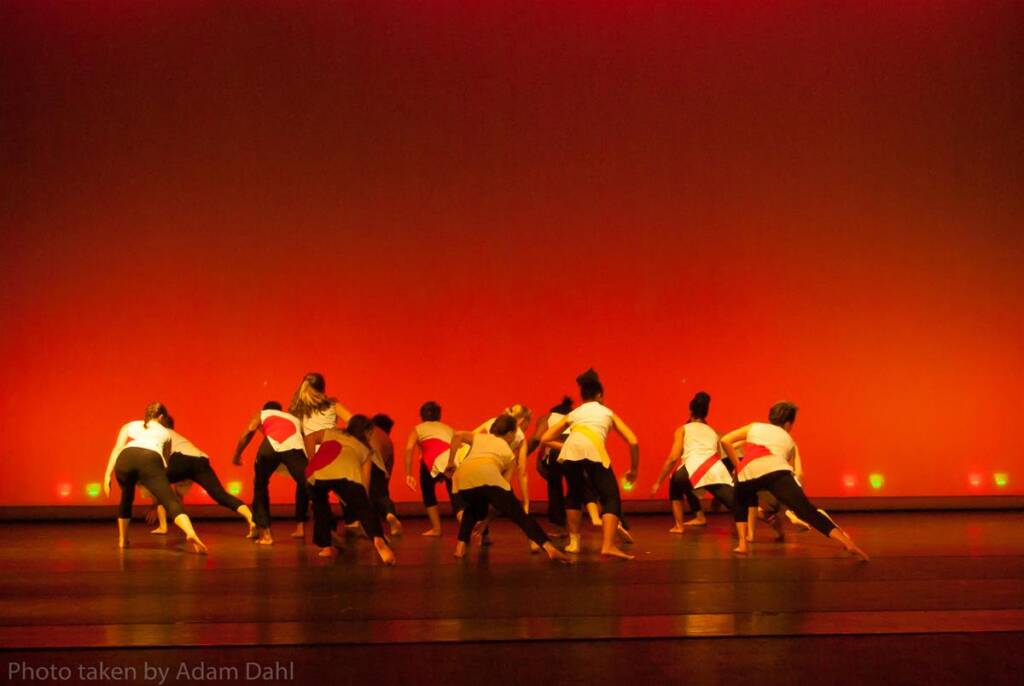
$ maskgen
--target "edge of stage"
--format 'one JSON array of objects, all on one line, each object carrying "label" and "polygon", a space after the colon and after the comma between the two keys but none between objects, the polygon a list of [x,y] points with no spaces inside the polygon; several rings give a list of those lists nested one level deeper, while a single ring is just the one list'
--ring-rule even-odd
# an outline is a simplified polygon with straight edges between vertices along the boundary
[{"label": "edge of stage", "polygon": [[454,524],[446,519],[443,539],[418,536],[426,521],[406,518],[406,533],[395,541],[398,567],[381,567],[368,541],[351,534],[339,556],[324,561],[309,542],[289,538],[290,524],[277,521],[275,546],[258,546],[244,540],[240,521],[205,521],[199,530],[212,549],[208,558],[185,553],[180,536],[152,537],[143,523],[132,523],[132,548],[118,552],[111,521],[5,523],[0,558],[0,643],[9,683],[39,683],[24,670],[68,668],[56,681],[96,683],[96,665],[137,670],[130,681],[153,684],[143,669],[168,669],[164,684],[196,681],[290,683],[337,674],[337,680],[396,678],[413,682],[596,683],[641,678],[743,682],[772,678],[829,680],[840,683],[1015,682],[1024,664],[1024,530],[1020,511],[844,513],[838,521],[873,558],[861,565],[816,533],[791,533],[785,543],[772,542],[763,526],[750,558],[734,556],[731,518],[710,513],[708,527],[670,536],[666,515],[634,515],[633,563],[598,559],[596,530],[586,531],[580,562],[566,568],[529,553],[523,535],[504,519],[493,523],[494,546],[473,549],[465,562],[452,558]]}]

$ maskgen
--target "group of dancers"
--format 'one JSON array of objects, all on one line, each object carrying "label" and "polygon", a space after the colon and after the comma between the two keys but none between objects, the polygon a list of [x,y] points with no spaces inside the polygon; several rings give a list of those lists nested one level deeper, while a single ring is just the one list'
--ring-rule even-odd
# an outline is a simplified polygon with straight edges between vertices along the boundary
[{"label": "group of dancers", "polygon": [[[184,532],[188,546],[196,553],[207,552],[182,504],[182,488],[197,482],[217,503],[237,513],[248,523],[247,535],[258,544],[272,545],[269,482],[274,472],[285,470],[295,482],[295,537],[303,538],[311,505],[314,543],[325,558],[345,544],[329,499],[332,492],[339,500],[347,527],[361,527],[385,565],[396,563],[390,540],[403,532],[389,489],[394,465],[393,420],[385,414],[354,414],[327,393],[324,376],[312,372],[304,377],[287,411],[276,401],[267,402],[251,419],[236,446],[233,461],[237,466],[256,432],[263,436],[255,457],[252,508],[226,491],[211,466],[208,456],[174,429],[174,420],[161,403],[150,403],[142,419],[124,424],[109,458],[103,483],[107,495],[115,478],[122,491],[118,519],[119,547],[126,547],[136,485],[144,487],[156,501],[154,533],[166,533],[168,520]],[[462,558],[473,540],[487,544],[492,510],[507,517],[525,533],[533,552],[543,551],[554,561],[567,562],[580,551],[583,512],[601,529],[601,555],[632,560],[619,544],[633,541],[623,518],[619,485],[606,446],[609,433],[617,433],[629,447],[630,466],[622,478],[632,488],[639,468],[639,443],[633,430],[605,404],[604,387],[592,368],[577,377],[581,405],[567,397],[539,419],[530,438],[525,437],[533,416],[527,407],[515,404],[470,431],[458,431],[441,421],[443,408],[431,400],[420,407],[420,422],[409,432],[404,451],[405,482],[410,489],[419,490],[429,523],[425,536],[443,535],[436,488],[443,483],[459,526],[454,556]],[[675,535],[706,523],[697,493],[706,492],[733,513],[738,541],[734,553],[747,554],[757,519],[768,521],[782,539],[783,516],[801,527],[815,529],[864,561],[869,558],[829,516],[810,502],[801,487],[802,463],[791,433],[798,407],[788,401],[774,404],[766,422],[754,422],[720,436],[707,424],[711,397],[699,391],[690,402],[688,422],[676,429],[671,450],[650,492],[654,495],[668,477]],[[528,456],[538,451],[537,470],[547,482],[548,519],[555,531],[550,534],[529,514]],[[561,551],[550,539],[563,536],[569,540]],[[684,521],[684,500],[695,516]],[[512,483],[517,483],[522,499],[517,498]]]}]

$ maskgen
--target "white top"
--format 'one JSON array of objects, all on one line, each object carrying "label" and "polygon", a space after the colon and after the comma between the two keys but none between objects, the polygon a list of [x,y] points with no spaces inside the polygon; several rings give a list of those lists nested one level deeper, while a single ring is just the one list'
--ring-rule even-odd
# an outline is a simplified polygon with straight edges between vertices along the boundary
[{"label": "white top", "polygon": [[362,485],[362,467],[370,458],[370,449],[356,438],[337,429],[327,429],[324,434],[322,440],[313,459],[314,464],[317,460],[331,459],[327,463],[317,469],[309,476],[308,481],[312,483],[318,480],[330,480],[345,479]]},{"label": "white top", "polygon": [[142,419],[127,423],[124,427],[127,439],[124,448],[140,448],[152,451],[158,454],[166,467],[166,460],[164,456],[164,446],[172,441],[169,431],[159,422],[155,420],[150,420],[147,427]]},{"label": "white top", "polygon": [[602,404],[595,401],[589,401],[572,410],[566,417],[570,428],[570,434],[565,440],[558,458],[558,462],[586,460],[598,462],[604,462],[598,449],[590,439],[581,433],[571,431],[571,427],[578,424],[586,427],[598,435],[601,441],[605,441],[612,423],[613,411]]},{"label": "white top", "polygon": [[[796,453],[796,445],[789,433],[780,427],[765,423],[753,423],[749,429],[744,447],[744,458],[737,467],[737,481],[748,481],[776,471],[794,471],[790,463]],[[760,446],[768,450],[770,454],[762,457],[750,457],[755,446]]]},{"label": "white top", "polygon": [[[727,469],[719,458],[719,439],[717,433],[704,422],[690,422],[683,426],[684,432],[683,452],[680,463],[680,468],[684,466],[690,476],[693,488],[697,489],[716,484],[732,484],[732,478]],[[715,461],[696,482],[693,478],[712,457]]]},{"label": "white top", "polygon": [[262,431],[275,451],[280,452],[291,450],[304,450],[303,436],[299,420],[289,413],[276,410],[263,410],[260,415]]},{"label": "white top", "polygon": [[202,451],[190,441],[179,433],[172,429],[168,429],[171,440],[171,453],[179,453],[186,456],[201,457],[208,457],[208,455]]},{"label": "white top", "polygon": [[[511,450],[516,451],[525,440],[525,434],[517,425],[515,437],[511,445]],[[490,430],[497,418],[498,417],[492,417],[476,428],[474,433],[485,433],[489,434]]]},{"label": "white top", "polygon": [[316,411],[302,419],[302,428],[304,434],[309,434],[319,430],[336,428],[337,424],[337,416],[333,401],[330,406],[323,410]]},{"label": "white top", "polygon": [[474,435],[472,445],[469,452],[459,465],[453,477],[453,492],[484,486],[494,486],[511,491],[510,483],[504,478],[504,474],[515,462],[515,456],[509,444],[503,439],[488,433],[478,433]]}]

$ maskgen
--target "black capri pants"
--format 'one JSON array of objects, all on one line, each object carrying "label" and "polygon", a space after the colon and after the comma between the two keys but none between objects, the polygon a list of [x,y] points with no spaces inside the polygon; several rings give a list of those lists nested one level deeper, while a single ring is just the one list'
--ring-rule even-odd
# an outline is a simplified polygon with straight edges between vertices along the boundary
[{"label": "black capri pants", "polygon": [[588,501],[586,493],[588,483],[595,490],[604,514],[612,514],[621,519],[621,499],[618,482],[611,468],[590,460],[573,460],[559,463],[567,483],[566,510],[581,510],[584,504]]},{"label": "black capri pants", "polygon": [[746,522],[748,509],[757,506],[757,496],[759,491],[768,491],[798,516],[802,520],[827,537],[836,526],[830,519],[826,517],[810,502],[790,471],[786,470],[777,470],[748,481],[738,481],[736,487],[736,505],[734,509],[734,518],[736,522]]},{"label": "black capri pants", "polygon": [[254,468],[253,518],[257,527],[267,528],[270,524],[269,480],[280,464],[284,464],[296,484],[295,499],[295,520],[302,523],[308,518],[309,504],[309,493],[306,481],[305,470],[308,461],[304,450],[296,449],[278,452],[274,450],[268,441],[264,440],[258,450]]},{"label": "black capri pants", "polygon": [[227,492],[214,471],[207,457],[185,455],[181,453],[172,453],[169,459],[166,475],[169,482],[173,484],[181,481],[190,480],[202,487],[215,502],[233,511],[244,505],[243,501]]},{"label": "black capri pants", "polygon": [[458,491],[464,506],[463,514],[458,535],[459,542],[469,543],[473,528],[476,523],[487,518],[490,505],[513,521],[526,535],[532,541],[541,547],[550,540],[534,519],[527,514],[511,490],[495,486],[488,485]]},{"label": "black capri pants", "polygon": [[375,464],[372,464],[371,471],[369,491],[369,499],[375,510],[379,516],[384,517],[388,515],[396,515],[396,510],[394,502],[390,497],[389,488],[390,475]]},{"label": "black capri pants", "polygon": [[421,461],[419,477],[423,503],[425,507],[436,507],[438,503],[436,492],[436,486],[438,482],[443,482],[448,493],[453,513],[463,510],[463,502],[459,494],[452,491],[452,482],[450,478],[443,473],[436,476],[431,476],[430,472],[425,463]]},{"label": "black capri pants", "polygon": [[136,447],[122,449],[116,460],[113,472],[121,489],[121,498],[119,508],[119,519],[131,519],[136,486],[138,482],[149,491],[165,509],[169,518],[173,521],[178,516],[185,513],[181,501],[171,487],[167,477],[162,457],[154,451]]},{"label": "black capri pants", "polygon": [[[695,492],[687,470],[684,465],[674,473],[670,480],[669,497],[671,501],[686,500],[692,512],[701,512],[701,506],[700,501]],[[734,487],[727,484],[713,484],[703,488],[709,492],[730,511],[734,510],[735,502]]]},{"label": "black capri pants", "polygon": [[363,484],[346,479],[336,479],[334,480],[318,480],[309,487],[312,501],[314,520],[313,543],[318,546],[324,548],[331,546],[331,536],[335,523],[328,496],[330,492],[334,492],[342,502],[346,512],[352,512],[361,523],[366,534],[371,538],[383,538],[383,532],[379,516],[371,504]]}]

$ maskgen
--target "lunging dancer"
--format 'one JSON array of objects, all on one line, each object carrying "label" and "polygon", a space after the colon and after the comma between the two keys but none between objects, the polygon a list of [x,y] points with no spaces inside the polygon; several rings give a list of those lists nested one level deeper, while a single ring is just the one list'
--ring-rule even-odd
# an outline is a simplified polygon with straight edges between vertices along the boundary
[{"label": "lunging dancer", "polygon": [[[706,423],[711,397],[702,391],[695,394],[689,405],[690,415],[688,422],[676,429],[671,450],[661,471],[651,490],[652,495],[656,494],[665,478],[672,472],[669,495],[675,524],[670,533],[683,533],[686,526],[706,526],[706,519],[695,491],[701,489],[706,489],[731,512],[734,508],[734,491],[732,477],[720,458],[718,434]],[[694,519],[684,523],[683,501],[685,497],[695,515]]]},{"label": "lunging dancer", "polygon": [[[524,511],[529,512],[530,499],[529,494],[527,466],[528,448],[525,432],[529,425],[532,415],[529,408],[521,404],[515,404],[503,410],[502,416],[509,416],[513,418],[516,427],[513,439],[510,444],[512,451],[516,454],[518,469],[518,478],[521,494],[521,503]],[[492,417],[476,428],[475,433],[489,434],[494,423],[499,417]],[[449,455],[457,455],[459,451],[454,451]]]},{"label": "lunging dancer", "polygon": [[372,466],[370,475],[369,492],[370,501],[378,515],[384,516],[390,528],[390,534],[394,536],[402,533],[402,525],[398,518],[395,505],[390,496],[389,485],[394,463],[394,447],[390,435],[394,422],[387,414],[376,414],[371,419],[374,429],[371,441],[372,452],[371,457]]},{"label": "lunging dancer", "polygon": [[[633,558],[614,543],[621,516],[621,501],[618,482],[613,472],[605,443],[609,429],[613,428],[629,444],[631,465],[624,476],[627,482],[635,482],[639,461],[639,448],[635,434],[618,416],[603,404],[604,390],[596,372],[591,369],[576,378],[583,403],[549,428],[542,437],[542,445],[560,449],[559,460],[568,483],[566,505],[570,542],[565,551],[575,553],[580,551],[580,528],[585,485],[587,478],[596,490],[602,507],[602,541],[601,554],[627,559]],[[559,438],[568,427],[570,435],[562,442]]]},{"label": "lunging dancer", "polygon": [[[409,488],[415,491],[417,487],[417,482],[412,473],[413,453],[418,450],[420,456],[419,479],[418,483],[422,494],[422,498],[430,524],[430,529],[423,533],[424,536],[439,537],[442,533],[436,490],[436,483],[443,481],[453,508],[456,513],[461,512],[460,499],[453,494],[451,480],[443,471],[447,468],[451,441],[455,429],[441,421],[441,406],[432,400],[422,404],[419,412],[421,420],[411,431],[406,442],[404,456],[406,483]],[[435,463],[440,460],[441,470],[436,469]]]},{"label": "lunging dancer", "polygon": [[[867,562],[868,557],[832,520],[812,505],[795,479],[790,459],[796,452],[796,445],[790,434],[799,408],[792,403],[783,401],[773,405],[769,412],[769,424],[756,422],[727,433],[720,441],[737,468],[736,501],[734,517],[740,542],[734,552],[744,554],[749,551],[747,518],[756,512],[758,491],[768,491],[804,521],[824,535],[841,543],[848,552]],[[743,459],[737,459],[736,445],[743,441]]]},{"label": "lunging dancer", "polygon": [[242,464],[242,454],[257,430],[261,431],[265,438],[258,448],[254,468],[253,517],[256,527],[256,543],[267,545],[274,543],[270,528],[270,512],[269,481],[274,472],[283,464],[292,478],[301,488],[296,489],[295,508],[296,530],[293,537],[303,537],[303,524],[308,515],[309,500],[305,471],[308,462],[304,447],[300,421],[294,416],[283,411],[281,404],[270,400],[250,421],[236,447],[232,462],[236,465]]},{"label": "lunging dancer", "polygon": [[306,436],[303,443],[310,461],[306,471],[309,480],[314,513],[314,543],[321,549],[318,555],[326,557],[332,555],[332,531],[335,525],[327,494],[332,491],[341,499],[345,508],[355,514],[367,535],[371,538],[382,561],[389,566],[395,564],[395,556],[384,537],[379,515],[370,503],[367,490],[371,475],[370,444],[374,429],[372,422],[365,415],[352,415],[343,431],[336,428],[322,429]]},{"label": "lunging dancer", "polygon": [[464,507],[455,552],[457,558],[464,557],[476,523],[485,520],[491,506],[512,520],[526,535],[534,545],[544,549],[550,559],[565,562],[569,559],[552,544],[541,528],[526,512],[513,493],[509,478],[518,461],[512,447],[518,432],[517,420],[507,413],[498,417],[491,423],[488,433],[472,432],[459,432],[454,434],[451,446],[454,453],[465,443],[471,447],[457,468],[449,465],[449,473],[453,472],[454,491],[461,496]]},{"label": "lunging dancer", "polygon": [[181,501],[168,482],[166,474],[166,461],[171,449],[171,435],[159,421],[167,414],[166,408],[159,401],[147,405],[143,420],[129,422],[122,427],[108,461],[103,480],[104,494],[109,496],[112,476],[116,477],[121,490],[121,496],[118,519],[119,548],[128,547],[128,529],[131,519],[136,483],[143,485],[166,510],[174,524],[184,532],[187,541],[195,553],[205,554],[208,550],[197,535],[188,516],[184,512]]},{"label": "lunging dancer", "polygon": [[[202,487],[213,500],[222,506],[237,513],[245,519],[248,525],[248,537],[254,537],[255,527],[251,510],[243,501],[227,492],[211,466],[208,456],[185,437],[175,431],[173,417],[166,415],[158,420],[166,427],[171,438],[171,452],[168,459],[166,475],[169,483],[174,484],[190,481]],[[156,512],[159,526],[150,533],[167,534],[166,508],[157,503]]]}]

